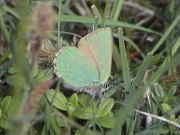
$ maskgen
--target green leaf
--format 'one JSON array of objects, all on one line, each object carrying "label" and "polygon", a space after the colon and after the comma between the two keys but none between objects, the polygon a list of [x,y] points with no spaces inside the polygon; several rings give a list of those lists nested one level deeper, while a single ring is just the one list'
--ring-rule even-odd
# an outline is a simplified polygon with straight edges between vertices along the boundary
[{"label": "green leaf", "polygon": [[6,113],[8,109],[11,102],[11,96],[8,96],[4,97],[0,103],[0,108],[2,109],[2,113]]},{"label": "green leaf", "polygon": [[37,74],[39,69],[38,68],[38,63],[34,63],[32,70],[32,75],[34,78]]},{"label": "green leaf", "polygon": [[67,111],[67,105],[68,101],[67,98],[62,94],[64,93],[58,92],[56,94],[56,91],[52,89],[47,91],[46,90],[46,95],[49,102],[53,102],[52,101],[54,102],[52,104],[57,108],[64,111]]},{"label": "green leaf", "polygon": [[130,90],[129,89],[131,85],[130,78],[131,80],[130,75],[128,60],[125,47],[123,34],[122,29],[123,28],[119,28],[118,30],[119,42],[119,46],[121,59],[122,65],[122,72],[124,83],[124,87],[126,92]]},{"label": "green leaf", "polygon": [[111,19],[114,20],[118,20],[118,18],[120,14],[123,4],[124,0],[115,0],[112,11],[111,15]]},{"label": "green leaf", "polygon": [[73,135],[103,135],[99,132],[94,130],[95,131],[92,131],[88,129],[84,132],[79,131],[81,130],[76,130],[75,134]]},{"label": "green leaf", "polygon": [[169,97],[174,96],[177,90],[177,86],[172,86],[172,87],[168,92],[167,94]]},{"label": "green leaf", "polygon": [[152,60],[152,53],[148,53],[143,62],[139,68],[139,69],[133,82],[132,83],[130,90],[129,89],[130,92],[135,90],[136,88],[136,86],[140,86],[142,82],[144,79],[145,74],[148,69],[149,66]]},{"label": "green leaf", "polygon": [[10,124],[8,120],[3,118],[1,118],[0,121],[0,128],[9,129],[10,129]]},{"label": "green leaf", "polygon": [[157,51],[162,44],[167,38],[168,36],[175,27],[179,21],[180,19],[180,15],[178,15],[174,20],[167,30],[166,31],[158,42],[154,47],[152,51],[150,52],[155,53]]},{"label": "green leaf", "polygon": [[170,109],[171,111],[171,106],[170,105],[166,103],[162,103],[162,106],[165,112],[169,111]]},{"label": "green leaf", "polygon": [[7,78],[5,80],[5,82],[9,84],[11,86],[17,86],[15,87],[19,86],[19,87],[23,86],[24,88],[28,87],[26,82],[25,78],[19,75],[17,78],[17,75],[11,75],[7,76]]},{"label": "green leaf", "polygon": [[36,79],[37,83],[41,83],[49,80],[53,78],[54,75],[53,74],[52,70],[48,69],[42,69],[44,70],[39,70],[35,78],[35,81]]},{"label": "green leaf", "polygon": [[97,110],[97,114],[100,113],[100,116],[98,117],[103,117],[109,114],[112,109],[114,105],[114,100],[111,98],[108,99],[103,101]]},{"label": "green leaf", "polygon": [[67,106],[67,110],[69,115],[71,115],[72,111],[73,113],[76,108],[77,108],[78,104],[78,97],[76,93],[74,94],[69,98]]},{"label": "green leaf", "polygon": [[82,93],[79,97],[79,101],[80,105],[84,106],[85,108],[88,104],[89,106],[89,101],[91,100],[90,96],[83,94]]},{"label": "green leaf", "polygon": [[15,67],[10,67],[8,70],[8,74],[13,74],[17,72],[17,68]]},{"label": "green leaf", "polygon": [[84,107],[78,106],[74,112],[73,111],[72,115],[78,118],[88,120],[88,119],[92,119],[93,115],[93,111],[91,106]]},{"label": "green leaf", "polygon": [[60,117],[56,115],[53,117],[53,118],[56,123],[59,127],[64,127],[64,122],[62,118],[63,117]]},{"label": "green leaf", "polygon": [[64,124],[63,125],[63,120],[60,118],[62,117],[56,116],[54,117],[53,117],[51,122],[52,126],[52,128],[53,132],[57,135],[61,134],[59,128],[63,126]]},{"label": "green leaf", "polygon": [[3,6],[4,10],[8,12],[14,16],[18,19],[20,19],[20,17],[18,13],[16,12],[17,11],[12,8],[7,7],[9,6]]},{"label": "green leaf", "polygon": [[109,117],[113,117],[114,115],[115,114],[111,111],[110,111],[107,116]]},{"label": "green leaf", "polygon": [[101,118],[97,118],[97,120],[96,120],[98,124],[102,126],[102,127],[109,128],[114,128],[116,123],[116,121],[115,117],[105,117]]},{"label": "green leaf", "polygon": [[115,63],[115,65],[117,69],[117,71],[120,71],[121,69],[121,62],[119,50],[117,46],[115,45],[113,45],[113,55],[112,56]]},{"label": "green leaf", "polygon": [[164,91],[161,86],[157,83],[155,83],[154,86],[154,91],[156,95],[157,96],[161,98],[163,98],[165,94],[164,95]]}]

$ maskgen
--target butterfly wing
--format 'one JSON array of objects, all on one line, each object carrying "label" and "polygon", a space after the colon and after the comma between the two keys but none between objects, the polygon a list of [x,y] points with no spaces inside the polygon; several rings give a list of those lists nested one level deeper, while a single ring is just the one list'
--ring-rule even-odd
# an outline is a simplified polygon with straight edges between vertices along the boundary
[{"label": "butterfly wing", "polygon": [[58,77],[62,78],[66,84],[71,86],[69,87],[78,88],[76,89],[86,87],[93,84],[94,83],[98,82],[99,78],[99,75],[96,67],[89,58],[82,53],[78,48],[74,47],[65,47],[55,56],[57,56],[53,63],[54,63],[54,68],[56,73]]},{"label": "butterfly wing", "polygon": [[104,83],[106,82],[110,75],[112,58],[112,44],[113,46],[112,34],[110,28],[103,28],[98,30],[97,30],[91,33],[84,37],[78,42],[78,46],[81,51],[95,64],[98,70],[100,78],[99,79],[99,83],[103,84]]}]

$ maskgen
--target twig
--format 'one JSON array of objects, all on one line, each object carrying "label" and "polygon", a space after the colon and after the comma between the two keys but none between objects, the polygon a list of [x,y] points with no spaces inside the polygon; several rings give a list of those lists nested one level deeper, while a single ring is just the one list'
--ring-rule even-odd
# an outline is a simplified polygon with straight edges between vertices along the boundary
[{"label": "twig", "polygon": [[166,118],[152,114],[145,112],[135,109],[135,111],[141,114],[152,117],[153,118],[155,118],[168,123],[180,129],[180,125],[177,123]]}]

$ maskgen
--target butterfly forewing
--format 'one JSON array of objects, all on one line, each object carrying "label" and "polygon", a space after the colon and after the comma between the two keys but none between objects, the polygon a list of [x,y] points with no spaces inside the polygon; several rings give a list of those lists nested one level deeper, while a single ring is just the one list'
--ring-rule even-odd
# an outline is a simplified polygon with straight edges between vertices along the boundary
[{"label": "butterfly forewing", "polygon": [[91,33],[84,37],[78,42],[78,46],[81,51],[95,64],[99,73],[100,78],[99,79],[99,83],[103,84],[104,83],[106,82],[110,75],[112,58],[112,44],[113,46],[112,34],[110,28],[103,28],[98,30],[97,30]]},{"label": "butterfly forewing", "polygon": [[76,88],[81,88],[86,87],[93,84],[98,82],[99,78],[99,75],[96,67],[89,58],[82,53],[78,48],[74,47],[66,47],[58,53],[56,58],[54,61],[54,66],[57,76],[63,79],[65,83]]}]

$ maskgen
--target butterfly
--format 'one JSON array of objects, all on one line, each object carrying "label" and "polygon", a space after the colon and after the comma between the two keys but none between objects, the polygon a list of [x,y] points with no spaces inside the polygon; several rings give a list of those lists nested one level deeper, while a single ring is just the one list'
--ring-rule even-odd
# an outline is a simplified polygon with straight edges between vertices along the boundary
[{"label": "butterfly", "polygon": [[68,46],[64,47],[58,51],[53,61],[55,75],[63,80],[63,83],[65,87],[73,89],[77,91],[80,91],[88,93],[93,96],[98,93],[102,95],[102,92],[106,91],[108,87],[107,83],[106,83],[110,75],[112,59],[113,41],[111,29],[107,27],[108,28],[104,28],[98,29],[88,34],[79,40],[77,44],[77,47],[73,46]]}]

